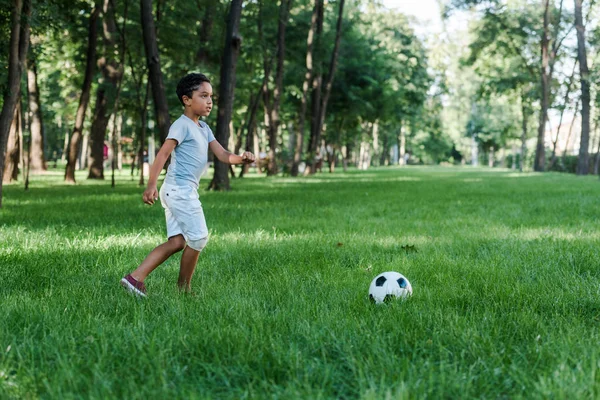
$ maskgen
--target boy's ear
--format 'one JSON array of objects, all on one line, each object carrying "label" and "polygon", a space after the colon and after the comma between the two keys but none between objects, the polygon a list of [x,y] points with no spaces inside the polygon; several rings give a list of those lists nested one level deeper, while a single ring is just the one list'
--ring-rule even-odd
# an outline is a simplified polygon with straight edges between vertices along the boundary
[{"label": "boy's ear", "polygon": [[187,104],[187,101],[191,100],[187,95],[183,95],[182,98],[182,102],[183,100],[184,104]]}]

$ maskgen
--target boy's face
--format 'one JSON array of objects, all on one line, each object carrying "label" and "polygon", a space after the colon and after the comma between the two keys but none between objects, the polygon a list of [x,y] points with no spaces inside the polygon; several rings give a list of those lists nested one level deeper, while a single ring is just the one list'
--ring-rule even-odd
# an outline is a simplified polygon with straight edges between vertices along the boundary
[{"label": "boy's face", "polygon": [[213,96],[212,86],[207,82],[202,82],[201,86],[196,90],[192,92],[192,98],[184,95],[182,98],[186,108],[190,108],[193,113],[198,116],[208,116],[213,106],[212,96]]}]

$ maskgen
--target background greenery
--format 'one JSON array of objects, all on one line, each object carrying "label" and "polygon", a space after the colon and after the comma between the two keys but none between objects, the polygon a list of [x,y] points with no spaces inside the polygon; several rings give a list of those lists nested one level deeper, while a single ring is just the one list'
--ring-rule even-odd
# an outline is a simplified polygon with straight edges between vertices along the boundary
[{"label": "background greenery", "polygon": [[[325,142],[339,151],[345,146],[350,160],[357,164],[361,145],[369,144],[370,165],[390,164],[389,150],[405,135],[405,150],[414,164],[479,163],[510,167],[506,156],[518,153],[523,141],[527,152],[523,167],[528,170],[535,147],[540,105],[540,40],[543,29],[543,9],[537,0],[441,0],[444,28],[425,35],[418,28],[424,23],[385,7],[381,1],[347,0],[344,11],[340,51],[323,133]],[[92,1],[33,1],[31,60],[37,60],[44,126],[46,160],[62,157],[66,137],[71,133],[83,80],[89,16],[93,7]],[[171,121],[180,116],[180,106],[174,92],[177,81],[188,72],[205,72],[211,79],[217,93],[229,0],[199,0],[194,2],[177,0],[153,2],[158,44]],[[576,105],[581,96],[579,69],[573,67],[578,53],[572,1],[553,0],[549,1],[551,44],[561,42],[554,59],[554,74],[550,82],[548,135],[555,139],[558,115],[564,113],[558,146],[559,156],[565,150],[576,155],[580,123],[577,119],[569,146],[564,144],[570,126],[579,112]],[[233,117],[233,143],[244,131],[252,98],[263,84],[265,59],[274,59],[279,11],[277,1],[245,2],[240,23],[242,42],[238,64]],[[118,134],[134,141],[123,146],[127,157],[139,143],[141,121],[140,108],[145,91],[147,69],[141,34],[139,2],[113,1],[120,42],[124,34],[125,51],[115,50],[114,57],[121,63],[124,72],[118,108],[109,111],[123,119]],[[287,23],[281,122],[276,151],[279,164],[289,163],[292,153],[290,144],[298,124],[306,62],[307,38],[314,1],[294,0]],[[596,89],[600,15],[595,1],[583,1],[591,99],[590,155],[597,153],[599,141],[597,107],[600,97]],[[329,0],[325,6],[323,34],[314,57],[315,68],[322,71],[326,80],[334,40],[338,1]],[[9,45],[10,1],[0,0],[0,32],[0,44]],[[83,135],[89,132],[101,72],[96,70]],[[262,105],[256,117],[260,152],[268,149]],[[7,53],[0,58],[0,90],[6,85]],[[571,172],[570,166],[560,162],[552,169]],[[147,120],[155,120],[154,109],[150,99]],[[103,43],[99,39],[98,58],[103,54]],[[207,122],[215,129],[216,113]],[[150,135],[157,137],[156,126],[150,126]],[[552,146],[548,140],[546,152],[551,154]],[[263,31],[260,35],[257,21],[261,21]],[[373,125],[378,127],[377,138],[373,133]],[[112,135],[112,123],[106,136]],[[275,86],[271,75],[269,87]]]}]

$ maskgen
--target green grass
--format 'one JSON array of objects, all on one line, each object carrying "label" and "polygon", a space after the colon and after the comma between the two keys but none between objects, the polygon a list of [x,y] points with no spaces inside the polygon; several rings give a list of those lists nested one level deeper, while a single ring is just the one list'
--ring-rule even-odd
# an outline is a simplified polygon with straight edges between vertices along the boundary
[{"label": "green grass", "polygon": [[[520,174],[505,170],[442,168],[393,168],[301,178],[266,179],[255,175],[234,183],[231,193],[200,193],[212,238],[200,259],[193,284],[196,296],[181,295],[176,290],[179,256],[174,256],[148,278],[149,299],[141,300],[127,295],[117,282],[136,266],[153,247],[165,239],[161,205],[147,206],[141,202],[141,190],[124,173],[113,190],[108,182],[86,182],[83,174],[77,186],[62,185],[60,174],[34,177],[29,193],[19,185],[4,185],[4,206],[0,212],[0,398],[128,398],[213,398],[390,399],[419,398],[546,398],[593,399],[600,397],[600,215],[598,178],[555,174]],[[377,307],[368,301],[368,284],[379,272],[400,271],[413,283],[413,298]],[[405,252],[404,245],[415,245],[417,252]]]}]

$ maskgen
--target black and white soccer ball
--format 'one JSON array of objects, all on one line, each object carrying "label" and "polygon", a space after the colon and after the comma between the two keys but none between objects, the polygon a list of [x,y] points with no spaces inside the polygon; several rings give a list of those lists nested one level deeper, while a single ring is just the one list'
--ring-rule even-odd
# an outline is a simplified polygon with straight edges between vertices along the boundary
[{"label": "black and white soccer ball", "polygon": [[388,271],[380,274],[373,279],[369,288],[369,296],[371,300],[378,304],[397,298],[406,298],[412,295],[412,286],[406,277],[399,273],[391,271]]}]

